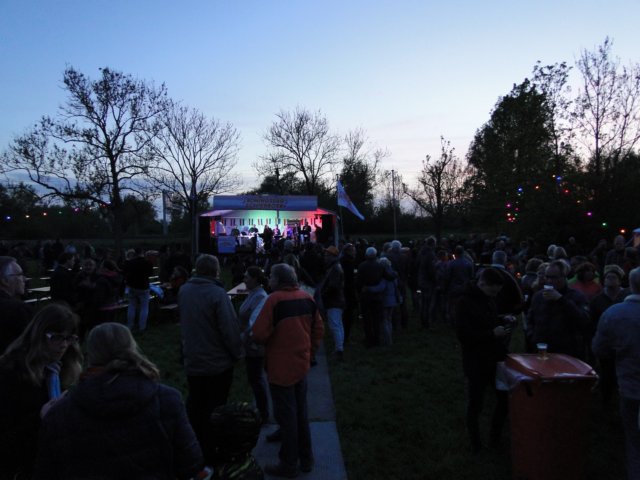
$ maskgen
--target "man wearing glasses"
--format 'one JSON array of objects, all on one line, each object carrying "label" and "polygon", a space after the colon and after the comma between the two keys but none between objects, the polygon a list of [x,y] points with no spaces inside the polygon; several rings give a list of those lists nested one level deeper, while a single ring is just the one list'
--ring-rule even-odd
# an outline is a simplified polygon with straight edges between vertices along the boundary
[{"label": "man wearing glasses", "polygon": [[589,316],[587,299],[581,292],[569,288],[567,282],[568,267],[562,260],[557,260],[550,263],[545,272],[545,286],[533,296],[532,303],[527,318],[528,329],[527,336],[533,346],[539,343],[546,343],[548,351],[552,353],[561,353],[584,359],[583,337],[589,325]]},{"label": "man wearing glasses", "polygon": [[25,293],[25,277],[21,267],[17,262],[15,258],[7,256],[0,256],[0,312],[2,312],[2,319],[0,322],[0,355],[4,352],[8,345],[20,335],[30,320],[33,312],[30,307],[21,300],[21,296]]}]

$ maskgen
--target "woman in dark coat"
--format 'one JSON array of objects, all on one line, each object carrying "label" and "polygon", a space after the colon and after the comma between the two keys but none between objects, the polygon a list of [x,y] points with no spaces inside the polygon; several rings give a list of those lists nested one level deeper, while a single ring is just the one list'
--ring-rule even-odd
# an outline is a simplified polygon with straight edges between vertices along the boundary
[{"label": "woman in dark coat", "polygon": [[10,345],[0,359],[0,478],[21,479],[31,478],[31,474],[36,455],[38,432],[41,422],[41,418],[60,397],[62,392],[77,380],[82,368],[82,356],[78,344],[77,330],[79,319],[67,305],[52,303],[42,308],[34,317],[20,336]]},{"label": "woman in dark coat", "polygon": [[138,347],[128,328],[118,323],[105,323],[94,328],[89,334],[87,341],[89,368],[84,372],[78,385],[52,409],[43,422],[35,479],[100,478],[123,478],[186,479],[196,476],[203,468],[202,452],[187,418],[180,394],[177,390],[158,383],[159,373],[156,367],[138,351]]}]

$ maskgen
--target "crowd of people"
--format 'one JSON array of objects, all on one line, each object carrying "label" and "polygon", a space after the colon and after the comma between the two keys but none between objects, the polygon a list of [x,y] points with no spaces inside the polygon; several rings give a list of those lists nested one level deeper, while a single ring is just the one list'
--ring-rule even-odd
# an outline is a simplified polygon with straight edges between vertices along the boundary
[{"label": "crowd of people", "polygon": [[[91,469],[104,460],[106,472],[146,472],[159,478],[191,478],[203,473],[206,465],[223,465],[218,427],[211,420],[215,410],[227,406],[235,365],[244,357],[247,381],[255,397],[255,421],[262,426],[272,415],[280,427],[268,440],[281,442],[278,461],[263,468],[270,475],[292,478],[315,467],[307,411],[307,375],[327,325],[331,334],[335,361],[348,362],[354,324],[361,323],[366,348],[393,348],[394,337],[413,327],[429,331],[438,325],[454,329],[461,344],[463,371],[468,383],[466,421],[472,452],[484,447],[479,424],[486,389],[497,391],[489,444],[498,445],[507,412],[507,393],[496,389],[496,363],[505,359],[514,327],[523,325],[527,353],[544,343],[549,353],[565,353],[598,366],[603,403],[611,403],[617,384],[626,439],[629,478],[640,478],[640,434],[636,420],[640,402],[640,273],[637,248],[618,235],[609,250],[605,240],[592,249],[584,249],[572,237],[563,245],[540,246],[529,240],[515,245],[505,236],[489,240],[474,236],[464,239],[425,239],[402,244],[398,239],[377,246],[363,239],[326,246],[313,241],[298,245],[287,240],[271,245],[264,255],[245,254],[225,258],[234,285],[244,281],[243,302],[234,306],[221,279],[222,268],[216,255],[203,254],[192,260],[179,246],[150,254],[138,248],[126,253],[121,260],[88,248],[60,247],[56,264],[51,265],[38,253],[43,269],[51,268],[51,302],[34,313],[21,299],[25,292],[26,255],[17,248],[0,254],[0,306],[5,314],[0,329],[0,382],[10,395],[0,395],[0,466],[14,478],[91,478]],[[155,256],[164,296],[177,304],[180,319],[182,358],[189,391],[184,405],[177,391],[160,384],[157,367],[139,352],[131,332],[143,333],[147,330],[153,268],[150,257]],[[112,306],[124,298],[128,301],[126,325],[117,323]],[[102,456],[84,454],[100,445]]]}]

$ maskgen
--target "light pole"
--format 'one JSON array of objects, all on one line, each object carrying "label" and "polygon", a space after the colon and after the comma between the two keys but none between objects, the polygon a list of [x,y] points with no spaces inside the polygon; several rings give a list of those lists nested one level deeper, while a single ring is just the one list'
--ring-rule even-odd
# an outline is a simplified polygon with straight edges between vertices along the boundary
[{"label": "light pole", "polygon": [[395,190],[395,170],[391,169],[392,177],[392,201],[393,217],[393,221],[394,239],[397,239],[397,234],[396,215],[396,211]]}]

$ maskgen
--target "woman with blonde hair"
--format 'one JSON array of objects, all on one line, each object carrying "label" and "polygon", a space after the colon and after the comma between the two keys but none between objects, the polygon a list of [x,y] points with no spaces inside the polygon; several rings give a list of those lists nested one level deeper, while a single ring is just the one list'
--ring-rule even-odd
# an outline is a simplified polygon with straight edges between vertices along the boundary
[{"label": "woman with blonde hair", "polygon": [[82,355],[78,343],[78,317],[67,305],[52,303],[40,309],[19,337],[8,346],[4,354],[0,358],[0,472],[13,479],[30,478],[36,454],[38,433],[41,423],[41,418],[61,396],[63,391],[76,382],[82,369]]},{"label": "woman with blonde hair", "polygon": [[43,421],[35,478],[50,479],[75,478],[126,478],[185,479],[193,477],[203,470],[202,452],[187,418],[180,392],[159,383],[159,372],[156,366],[141,353],[129,329],[119,323],[104,323],[92,329],[87,338],[88,366],[76,388],[61,400]]}]

